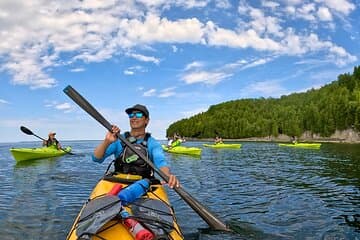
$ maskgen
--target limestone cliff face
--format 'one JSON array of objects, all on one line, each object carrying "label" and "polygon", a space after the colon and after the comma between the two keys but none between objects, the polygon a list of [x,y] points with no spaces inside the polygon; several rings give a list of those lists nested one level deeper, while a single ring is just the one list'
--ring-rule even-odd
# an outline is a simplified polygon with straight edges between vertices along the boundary
[{"label": "limestone cliff face", "polygon": [[[310,142],[314,141],[315,142],[334,142],[355,143],[360,143],[360,133],[355,131],[351,129],[347,129],[347,130],[340,131],[338,130],[333,134],[329,137],[322,137],[318,134],[315,134],[308,131],[303,133],[299,139],[298,138],[299,141]],[[280,141],[289,141],[292,139],[288,136],[284,135],[280,136],[279,136],[277,140]]]},{"label": "limestone cliff face", "polygon": [[[329,137],[322,137],[318,134],[314,134],[310,132],[309,131],[302,134],[298,139],[299,142],[333,142],[354,143],[360,143],[360,132],[357,132],[351,129],[340,131],[338,130],[333,134]],[[262,137],[258,137],[239,139],[225,139],[227,140],[240,141],[238,140],[249,141],[265,141],[286,142],[290,142],[291,140],[291,136],[289,136],[281,134],[276,137],[272,136]]]},{"label": "limestone cliff face", "polygon": [[321,136],[316,134],[312,134],[309,132],[305,132],[301,137],[301,139],[308,140],[327,141],[343,142],[352,143],[359,143],[360,141],[360,133],[355,131],[351,129],[347,129],[347,130],[340,131],[338,130],[328,138],[321,137]]}]

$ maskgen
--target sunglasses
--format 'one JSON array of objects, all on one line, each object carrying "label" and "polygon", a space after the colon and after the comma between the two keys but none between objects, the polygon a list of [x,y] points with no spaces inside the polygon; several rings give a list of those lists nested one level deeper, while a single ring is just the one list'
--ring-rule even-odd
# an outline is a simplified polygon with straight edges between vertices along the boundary
[{"label": "sunglasses", "polygon": [[134,116],[139,119],[140,118],[141,118],[145,115],[141,112],[134,112],[136,113],[132,113],[128,114],[129,118],[133,118]]}]

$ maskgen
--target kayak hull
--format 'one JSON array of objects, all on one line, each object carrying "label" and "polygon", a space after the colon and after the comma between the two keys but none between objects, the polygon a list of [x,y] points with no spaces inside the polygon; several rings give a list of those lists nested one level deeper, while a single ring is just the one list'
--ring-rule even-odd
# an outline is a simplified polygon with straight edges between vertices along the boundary
[{"label": "kayak hull", "polygon": [[201,155],[202,149],[201,148],[193,147],[177,146],[170,148],[164,145],[162,145],[164,151],[171,153],[178,154],[183,154],[188,155],[199,156]]},{"label": "kayak hull", "polygon": [[219,149],[224,148],[228,148],[237,149],[241,148],[241,144],[233,144],[221,143],[223,144],[219,143],[221,144],[203,144],[203,146],[213,148]]},{"label": "kayak hull", "polygon": [[31,148],[11,148],[10,151],[17,162],[29,160],[40,159],[45,158],[56,157],[64,155],[72,151],[70,146],[62,150],[59,150],[54,147]]},{"label": "kayak hull", "polygon": [[[93,190],[91,194],[87,203],[85,203],[77,217],[66,239],[73,240],[78,239],[77,232],[78,221],[80,217],[82,212],[88,203],[95,199],[105,195],[111,191],[116,184],[121,184],[123,189],[133,182],[137,177],[141,178],[140,176],[127,174],[119,174],[115,175],[109,175],[100,180]],[[113,240],[111,239],[133,240],[135,239],[130,232],[126,226],[125,226],[121,217],[115,217],[100,228],[100,230],[96,233],[97,237],[93,237],[88,239],[102,239]],[[173,221],[173,230],[168,234],[166,239],[170,239],[179,240],[184,238],[176,221],[175,214],[172,208],[169,203],[168,197],[164,186],[158,182],[154,184],[152,183],[149,190],[141,199],[150,200],[148,199],[160,200],[169,206],[171,213]],[[132,208],[131,204],[125,207],[126,211],[132,214]],[[140,219],[142,219],[141,216],[133,216],[144,226]],[[136,206],[136,203],[133,205]]]},{"label": "kayak hull", "polygon": [[320,149],[321,145],[321,143],[298,143],[294,144],[290,143],[291,144],[280,143],[279,146],[283,147],[287,147],[302,148],[319,149]]}]

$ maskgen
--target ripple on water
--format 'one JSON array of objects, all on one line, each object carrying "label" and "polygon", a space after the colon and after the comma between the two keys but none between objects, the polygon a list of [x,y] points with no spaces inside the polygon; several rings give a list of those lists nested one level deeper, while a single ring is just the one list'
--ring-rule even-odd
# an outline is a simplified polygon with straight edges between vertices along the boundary
[{"label": "ripple on water", "polygon": [[[172,170],[180,179],[183,186],[189,193],[221,219],[236,229],[235,234],[210,232],[206,223],[172,190],[168,189],[169,197],[175,210],[179,223],[188,239],[360,239],[360,193],[359,188],[360,164],[359,149],[346,146],[346,151],[337,145],[326,145],[320,150],[313,150],[282,148],[272,143],[252,143],[244,142],[242,148],[237,150],[215,150],[204,147],[201,159],[178,155],[167,155]],[[0,201],[0,219],[1,239],[64,239],[81,207],[106,169],[110,159],[101,164],[94,163],[90,159],[91,154],[98,141],[77,141],[64,144],[72,146],[77,155],[67,155],[61,158],[47,159],[17,165],[8,151],[10,144],[0,144],[0,173],[0,190],[2,194]],[[187,142],[189,146],[201,146],[203,142]]]}]

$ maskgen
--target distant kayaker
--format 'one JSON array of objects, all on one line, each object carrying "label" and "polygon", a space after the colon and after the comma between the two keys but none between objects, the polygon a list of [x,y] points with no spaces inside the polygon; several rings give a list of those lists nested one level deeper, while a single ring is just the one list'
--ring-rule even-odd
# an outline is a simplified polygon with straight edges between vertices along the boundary
[{"label": "distant kayaker", "polygon": [[56,133],[54,132],[50,132],[48,135],[48,139],[43,141],[43,146],[48,146],[46,147],[55,146],[58,148],[56,149],[61,149],[61,145],[57,139],[55,137]]},{"label": "distant kayaker", "polygon": [[[176,176],[171,173],[168,165],[165,159],[165,156],[161,145],[158,141],[145,131],[150,119],[148,109],[143,105],[137,104],[132,107],[126,109],[125,111],[128,115],[130,123],[131,130],[122,134],[138,151],[149,157],[156,167],[169,177],[168,185],[172,188],[179,185],[179,181]],[[102,163],[105,159],[111,155],[115,155],[115,172],[130,174],[140,175],[145,178],[154,178],[154,171],[148,164],[129,148],[125,145],[117,138],[116,134],[120,133],[120,129],[114,124],[111,131],[107,132],[105,138],[96,148],[92,157],[93,161]]]},{"label": "distant kayaker", "polygon": [[223,144],[223,141],[221,137],[217,136],[216,135],[214,142],[216,144]]},{"label": "distant kayaker", "polygon": [[297,140],[295,136],[292,136],[291,139],[291,143],[293,144],[297,144]]},{"label": "distant kayaker", "polygon": [[173,141],[173,139],[172,138],[168,138],[167,147],[171,147],[171,145]]},{"label": "distant kayaker", "polygon": [[182,142],[182,140],[180,136],[178,135],[180,134],[174,133],[173,138],[169,140],[167,146],[168,148],[172,148],[178,146],[180,146]]}]

